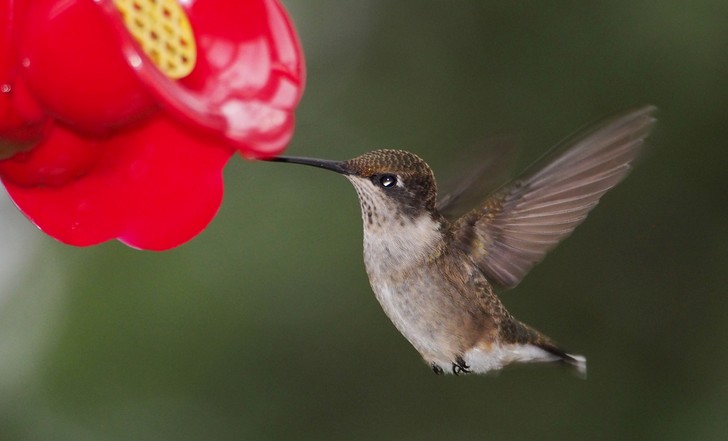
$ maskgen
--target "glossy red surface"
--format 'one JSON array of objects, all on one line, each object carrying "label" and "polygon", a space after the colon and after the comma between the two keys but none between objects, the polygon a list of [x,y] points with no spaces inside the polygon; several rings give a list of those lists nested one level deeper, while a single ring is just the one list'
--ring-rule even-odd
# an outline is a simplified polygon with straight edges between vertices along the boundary
[{"label": "glossy red surface", "polygon": [[44,231],[63,242],[76,245],[91,245],[115,238],[135,247],[160,250],[178,245],[204,229],[218,209],[222,195],[222,168],[235,150],[250,159],[281,154],[295,128],[293,113],[302,93],[304,80],[303,58],[293,26],[276,0],[191,0],[180,3],[188,15],[197,42],[197,64],[190,75],[177,81],[168,78],[148,59],[125,28],[111,0],[0,0],[0,113],[0,158],[12,156],[0,162],[0,176],[18,207]]},{"label": "glossy red surface", "polygon": [[29,2],[7,1],[0,1],[0,58],[0,159],[11,156],[15,152],[29,147],[40,138],[43,128],[45,117],[44,113],[30,97],[24,82],[17,76],[20,69],[18,54],[18,40],[22,30],[19,18],[25,15]]},{"label": "glossy red surface", "polygon": [[43,30],[24,33],[20,43],[20,63],[23,69],[22,74],[35,98],[50,116],[82,132],[104,134],[117,127],[122,127],[149,114],[156,107],[151,96],[121,53],[116,32],[107,22],[102,10],[92,1],[64,0],[35,0],[24,20],[24,29]]},{"label": "glossy red surface", "polygon": [[[164,249],[193,237],[207,225],[217,211],[222,198],[223,186],[221,170],[232,152],[197,134],[179,130],[177,124],[168,118],[158,118],[149,121],[137,130],[123,132],[109,139],[100,150],[93,140],[76,140],[78,144],[86,144],[86,149],[99,153],[94,167],[74,181],[57,187],[45,186],[24,187],[5,182],[8,191],[18,205],[29,217],[45,227],[45,231],[62,242],[78,245],[91,245],[115,237],[135,247],[146,249]],[[73,136],[66,130],[56,127],[58,137]],[[148,139],[164,139],[166,142],[149,142]]]},{"label": "glossy red surface", "polygon": [[149,59],[140,55],[137,45],[124,29],[110,0],[101,0],[100,4],[108,16],[110,25],[117,30],[122,50],[149,92],[155,95],[159,103],[178,118],[223,137],[243,155],[250,158],[274,156],[280,154],[292,135],[294,121],[293,110],[300,99],[304,85],[303,58],[295,31],[280,4],[274,0],[241,1],[223,0],[186,1],[182,3],[197,37],[198,55],[197,64],[190,75],[177,81],[166,78]]}]

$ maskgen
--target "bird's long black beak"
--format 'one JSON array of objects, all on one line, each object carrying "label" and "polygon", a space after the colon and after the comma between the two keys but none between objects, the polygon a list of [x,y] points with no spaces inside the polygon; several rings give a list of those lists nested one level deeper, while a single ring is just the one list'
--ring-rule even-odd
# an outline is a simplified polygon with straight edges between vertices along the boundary
[{"label": "bird's long black beak", "polygon": [[267,161],[276,162],[282,162],[306,165],[330,170],[345,175],[350,174],[350,171],[345,167],[341,161],[335,161],[312,158],[300,157],[292,157],[281,156],[272,158]]}]

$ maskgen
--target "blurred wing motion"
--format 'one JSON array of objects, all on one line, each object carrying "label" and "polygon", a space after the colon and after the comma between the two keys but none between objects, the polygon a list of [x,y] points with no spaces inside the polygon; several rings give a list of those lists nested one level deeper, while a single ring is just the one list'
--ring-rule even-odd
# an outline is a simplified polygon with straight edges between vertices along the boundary
[{"label": "blurred wing motion", "polygon": [[[440,195],[436,206],[437,211],[454,221],[504,184],[512,174],[515,165],[518,148],[516,140],[512,137],[501,136],[486,139],[477,143],[469,151],[469,155],[457,155],[457,164],[451,162],[450,170],[438,171],[438,191]],[[469,171],[463,174],[463,170]]]},{"label": "blurred wing motion", "polygon": [[606,120],[554,149],[517,179],[494,193],[479,206],[458,219],[452,226],[455,244],[469,254],[474,262],[490,280],[506,288],[515,287],[530,269],[582,222],[604,193],[622,180],[628,173],[632,164],[641,152],[644,139],[649,133],[655,121],[653,117],[654,107],[649,106],[619,114]]}]

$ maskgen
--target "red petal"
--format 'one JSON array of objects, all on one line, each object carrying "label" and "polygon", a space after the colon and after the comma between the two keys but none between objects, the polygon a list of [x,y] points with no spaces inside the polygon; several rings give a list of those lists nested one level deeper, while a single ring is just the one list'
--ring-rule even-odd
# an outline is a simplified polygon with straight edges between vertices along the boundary
[{"label": "red petal", "polygon": [[27,90],[27,86],[18,77],[19,63],[17,42],[23,26],[18,26],[29,4],[21,1],[0,1],[0,58],[0,157],[9,157],[14,153],[29,147],[41,137],[44,126],[45,114]]},{"label": "red petal", "polygon": [[[104,143],[97,163],[86,175],[66,185],[58,187],[21,187],[5,181],[8,192],[20,209],[46,233],[65,243],[80,246],[93,245],[116,237],[128,245],[144,249],[159,250],[171,248],[189,240],[206,227],[216,213],[221,202],[223,189],[222,170],[232,153],[182,129],[168,119],[154,119],[137,130],[121,133]],[[58,135],[52,135],[47,141],[50,145],[58,141]]]},{"label": "red petal", "polygon": [[34,0],[24,20],[24,31],[19,56],[22,61],[22,73],[34,95],[46,111],[68,124],[84,131],[98,133],[136,121],[156,109],[156,105],[122,53],[119,37],[109,24],[108,18],[93,1],[82,1]]},{"label": "red petal", "polygon": [[6,182],[11,182],[18,186],[30,187],[41,186],[57,186],[64,185],[87,173],[97,160],[101,153],[104,141],[96,138],[83,137],[71,130],[61,125],[51,125],[44,139],[27,152],[19,153],[6,160],[0,161],[0,174]]},{"label": "red petal", "polygon": [[[194,29],[198,50],[196,67],[188,77],[175,81],[168,79],[145,57],[140,57],[130,36],[124,31],[118,18],[110,21],[116,28],[130,63],[135,64],[138,76],[174,116],[208,131],[210,136],[222,137],[247,157],[270,156],[278,154],[284,150],[293,132],[293,111],[301,96],[304,85],[304,67],[299,42],[292,25],[281,5],[275,0],[190,0],[182,3]],[[112,18],[116,15],[108,0],[99,3]]]}]

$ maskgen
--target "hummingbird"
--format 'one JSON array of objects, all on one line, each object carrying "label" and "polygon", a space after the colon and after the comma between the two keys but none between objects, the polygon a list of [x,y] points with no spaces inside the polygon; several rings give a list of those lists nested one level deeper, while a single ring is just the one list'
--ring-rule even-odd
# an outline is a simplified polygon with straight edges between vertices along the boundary
[{"label": "hummingbird", "polygon": [[344,176],[353,184],[359,199],[363,223],[363,246],[364,262],[372,290],[384,311],[401,334],[407,339],[436,374],[487,373],[513,363],[560,362],[574,369],[581,375],[586,375],[586,358],[561,348],[555,341],[513,317],[504,306],[495,291],[514,288],[534,265],[580,224],[608,190],[624,179],[643,150],[644,141],[654,125],[654,106],[644,106],[612,116],[560,144],[515,179],[494,191],[476,206],[458,218],[451,219],[443,214],[443,205],[438,203],[437,186],[433,170],[417,155],[403,150],[381,149],[345,161],[279,156],[269,161],[308,165],[336,172]]}]

